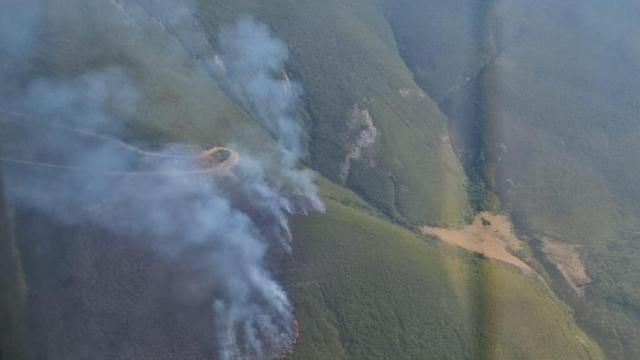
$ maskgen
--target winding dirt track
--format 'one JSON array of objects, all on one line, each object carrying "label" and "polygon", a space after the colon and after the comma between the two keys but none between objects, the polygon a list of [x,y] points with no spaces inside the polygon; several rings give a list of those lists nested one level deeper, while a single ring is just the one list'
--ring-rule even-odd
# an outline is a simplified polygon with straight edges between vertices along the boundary
[{"label": "winding dirt track", "polygon": [[[204,174],[212,174],[227,175],[231,174],[234,167],[240,159],[238,153],[229,148],[217,146],[209,149],[204,150],[194,155],[175,155],[146,151],[116,138],[106,135],[60,125],[49,124],[47,125],[57,129],[74,133],[81,136],[111,143],[136,154],[142,157],[152,157],[161,159],[188,160],[211,164],[211,167],[203,167],[202,169],[178,171],[98,171],[63,165],[14,158],[0,157],[0,162],[10,163],[19,165],[30,166],[36,166],[57,169],[79,173],[97,173],[114,176],[178,176]],[[0,109],[0,121],[20,121],[36,122],[33,118],[26,114]],[[217,154],[222,152],[229,153],[223,161],[216,161]]]}]

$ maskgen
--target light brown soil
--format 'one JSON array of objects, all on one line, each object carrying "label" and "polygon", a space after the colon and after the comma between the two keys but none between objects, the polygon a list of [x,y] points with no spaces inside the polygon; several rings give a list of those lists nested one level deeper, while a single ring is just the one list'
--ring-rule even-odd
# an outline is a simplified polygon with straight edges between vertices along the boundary
[{"label": "light brown soil", "polygon": [[584,295],[584,286],[592,282],[586,272],[585,267],[580,258],[578,252],[579,245],[569,244],[552,240],[548,238],[542,238],[542,249],[548,258],[558,269],[569,284],[576,292],[580,296]]},{"label": "light brown soil", "polygon": [[223,147],[215,147],[201,152],[198,157],[201,159],[213,159],[218,152],[225,151],[229,153],[228,157],[224,160],[216,163],[211,167],[216,171],[224,173],[225,172],[230,173],[239,160],[239,154],[231,149]]},{"label": "light brown soil", "polygon": [[526,274],[536,276],[538,275],[532,268],[514,254],[522,249],[523,243],[513,232],[511,224],[506,216],[483,212],[478,215],[472,224],[459,229],[440,228],[425,226],[420,229],[424,235],[436,236],[446,243],[452,244],[473,252],[480,253],[489,258],[497,260],[511,265],[516,267]]}]

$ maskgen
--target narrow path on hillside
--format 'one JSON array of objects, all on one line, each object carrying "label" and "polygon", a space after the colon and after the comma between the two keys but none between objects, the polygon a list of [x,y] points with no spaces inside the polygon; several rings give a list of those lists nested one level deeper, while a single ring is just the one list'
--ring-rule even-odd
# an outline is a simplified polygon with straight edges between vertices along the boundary
[{"label": "narrow path on hillside", "polygon": [[[218,146],[198,152],[193,155],[178,155],[147,151],[108,135],[93,132],[57,124],[46,124],[59,130],[75,133],[80,136],[94,139],[111,143],[135,154],[142,157],[152,157],[162,159],[185,160],[195,161],[202,165],[202,169],[178,171],[99,171],[70,166],[37,161],[4,157],[0,157],[0,161],[25,166],[35,166],[70,171],[78,173],[97,173],[115,176],[134,176],[138,175],[147,176],[177,176],[203,174],[231,174],[232,170],[240,159],[239,154],[232,149]],[[9,122],[23,122],[38,123],[34,118],[26,114],[0,109],[0,121]]]}]

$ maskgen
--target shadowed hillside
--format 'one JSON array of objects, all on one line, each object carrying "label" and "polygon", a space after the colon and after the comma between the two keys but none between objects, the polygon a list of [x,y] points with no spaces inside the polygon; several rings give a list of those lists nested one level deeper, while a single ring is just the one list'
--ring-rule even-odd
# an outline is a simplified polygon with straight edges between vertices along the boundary
[{"label": "shadowed hillside", "polygon": [[18,360],[27,359],[27,351],[25,339],[24,313],[25,309],[25,287],[21,264],[13,232],[14,225],[11,220],[8,205],[5,198],[2,171],[2,166],[0,166],[0,360]]}]

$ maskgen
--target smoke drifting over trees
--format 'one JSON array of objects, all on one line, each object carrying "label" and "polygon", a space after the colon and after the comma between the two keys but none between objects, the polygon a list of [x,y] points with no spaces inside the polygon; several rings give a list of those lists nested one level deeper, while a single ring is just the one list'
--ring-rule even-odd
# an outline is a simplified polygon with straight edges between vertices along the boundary
[{"label": "smoke drifting over trees", "polygon": [[81,134],[105,134],[117,141],[124,136],[122,120],[135,115],[137,102],[144,95],[126,69],[111,67],[66,78],[50,78],[30,75],[31,49],[38,47],[39,1],[11,2],[17,16],[5,19],[9,13],[0,14],[0,47],[8,56],[0,58],[2,106],[0,125],[20,137],[20,145],[7,145],[8,153],[21,155],[22,163],[6,163],[6,185],[11,202],[15,207],[40,211],[67,225],[91,224],[114,234],[138,239],[168,258],[179,259],[187,253],[192,268],[199,270],[199,287],[213,296],[211,317],[215,324],[218,356],[222,359],[253,358],[271,358],[289,349],[294,340],[292,307],[286,294],[267,269],[264,257],[270,247],[281,246],[290,251],[290,239],[287,218],[290,213],[323,210],[310,172],[299,168],[298,159],[305,154],[301,142],[302,126],[296,114],[295,101],[301,90],[298,85],[279,78],[288,55],[286,45],[271,34],[268,27],[247,18],[222,30],[218,39],[220,50],[217,56],[196,19],[191,2],[157,1],[152,0],[119,4],[124,16],[140,16],[145,13],[159,21],[206,70],[216,82],[245,108],[281,145],[270,157],[242,152],[232,177],[216,177],[209,174],[192,174],[203,165],[195,160],[193,147],[177,144],[154,150],[159,156],[145,157],[115,141],[97,141]]}]

